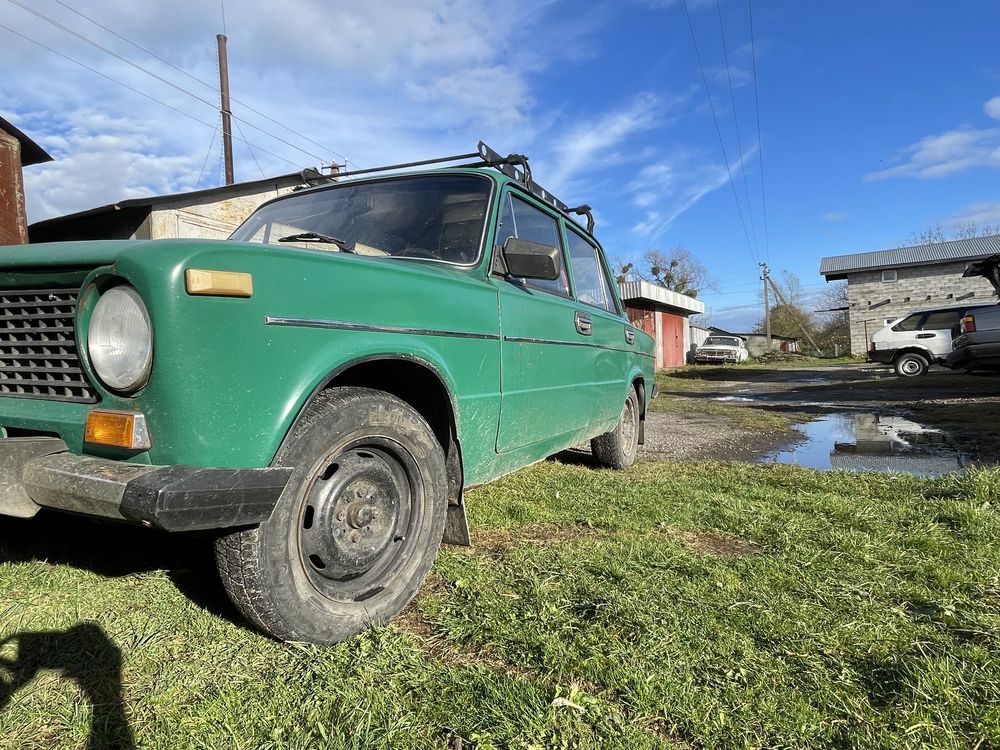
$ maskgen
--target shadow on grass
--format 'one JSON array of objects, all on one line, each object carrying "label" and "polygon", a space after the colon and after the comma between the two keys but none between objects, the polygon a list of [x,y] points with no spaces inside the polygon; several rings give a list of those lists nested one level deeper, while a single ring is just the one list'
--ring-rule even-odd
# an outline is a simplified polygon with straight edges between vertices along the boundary
[{"label": "shadow on grass", "polygon": [[[82,623],[64,631],[22,632],[0,641],[0,691],[0,713],[4,710],[17,692],[28,684],[43,670],[53,670],[74,681],[91,705],[92,714],[86,750],[132,750],[135,746],[133,735],[126,716],[122,693],[122,653],[102,629],[94,623]],[[4,656],[11,646],[16,647],[16,657]]]},{"label": "shadow on grass", "polygon": [[208,612],[241,626],[246,627],[229,600],[216,573],[211,536],[196,534],[175,534],[110,522],[103,522],[69,514],[49,513],[43,510],[34,519],[24,520],[0,516],[0,562],[26,562],[37,561],[67,565],[112,578],[163,569],[181,593]]}]

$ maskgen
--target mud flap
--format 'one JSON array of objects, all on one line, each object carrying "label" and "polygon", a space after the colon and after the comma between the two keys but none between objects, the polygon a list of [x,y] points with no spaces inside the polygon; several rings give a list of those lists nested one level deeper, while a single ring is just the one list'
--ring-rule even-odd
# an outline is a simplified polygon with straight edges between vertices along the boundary
[{"label": "mud flap", "polygon": [[445,527],[442,542],[445,544],[470,547],[471,539],[465,510],[464,499],[460,496],[457,504],[449,504],[447,512]]}]

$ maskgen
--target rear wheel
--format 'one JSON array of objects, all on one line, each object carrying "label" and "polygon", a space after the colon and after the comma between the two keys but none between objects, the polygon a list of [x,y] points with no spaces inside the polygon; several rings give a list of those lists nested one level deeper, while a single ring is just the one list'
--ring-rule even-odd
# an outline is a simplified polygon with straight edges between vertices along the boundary
[{"label": "rear wheel", "polygon": [[619,422],[614,429],[591,440],[592,453],[599,463],[610,468],[621,469],[626,468],[634,462],[638,448],[640,411],[636,390],[632,387],[626,399]]},{"label": "rear wheel", "polygon": [[274,464],[293,467],[293,474],[271,517],[258,527],[229,533],[216,541],[216,560],[223,584],[237,608],[264,632],[283,640],[334,643],[354,635],[372,623],[388,621],[412,599],[432,565],[443,534],[448,499],[444,452],[427,422],[410,405],[386,393],[362,388],[337,388],[322,394],[313,402],[277,456]]},{"label": "rear wheel", "polygon": [[926,374],[930,364],[927,358],[916,352],[906,352],[896,357],[894,361],[894,369],[897,375],[901,377],[917,377]]}]

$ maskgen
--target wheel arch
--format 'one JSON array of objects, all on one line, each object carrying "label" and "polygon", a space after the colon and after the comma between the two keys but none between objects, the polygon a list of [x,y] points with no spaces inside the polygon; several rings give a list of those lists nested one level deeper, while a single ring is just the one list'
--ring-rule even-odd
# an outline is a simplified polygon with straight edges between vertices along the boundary
[{"label": "wheel arch", "polygon": [[630,374],[629,381],[629,388],[636,390],[638,397],[640,408],[639,431],[638,441],[639,445],[643,445],[645,436],[645,425],[647,410],[646,387],[646,377],[641,371],[637,370]]},{"label": "wheel arch", "polygon": [[441,370],[428,360],[411,354],[385,353],[365,355],[343,363],[321,378],[301,404],[296,415],[282,439],[282,445],[289,439],[310,405],[322,392],[341,386],[365,387],[389,393],[413,407],[427,421],[441,445],[445,454],[449,491],[449,513],[445,536],[445,543],[468,544],[468,532],[463,500],[464,472],[459,434],[458,409],[453,387]]}]

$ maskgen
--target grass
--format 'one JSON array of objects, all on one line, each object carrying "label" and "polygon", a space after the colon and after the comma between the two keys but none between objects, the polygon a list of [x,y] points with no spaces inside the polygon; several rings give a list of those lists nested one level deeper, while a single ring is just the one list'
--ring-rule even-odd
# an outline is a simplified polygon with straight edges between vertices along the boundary
[{"label": "grass", "polygon": [[[253,633],[236,620],[217,588],[204,541],[62,518],[0,521],[0,641],[0,748],[79,748],[94,730],[92,747],[205,748],[445,748],[451,730],[479,748],[996,747],[1000,742],[1000,521],[1000,469],[932,481],[900,476],[823,473],[793,467],[713,463],[645,463],[621,473],[544,462],[469,494],[476,549],[444,549],[428,584],[407,616],[333,648],[278,644]],[[13,676],[25,684],[4,690]]]},{"label": "grass", "polygon": [[660,395],[649,404],[652,411],[664,413],[684,413],[703,414],[723,417],[733,425],[745,429],[768,430],[785,430],[797,423],[805,422],[812,418],[806,414],[788,411],[771,410],[730,402],[723,402],[677,396]]}]

